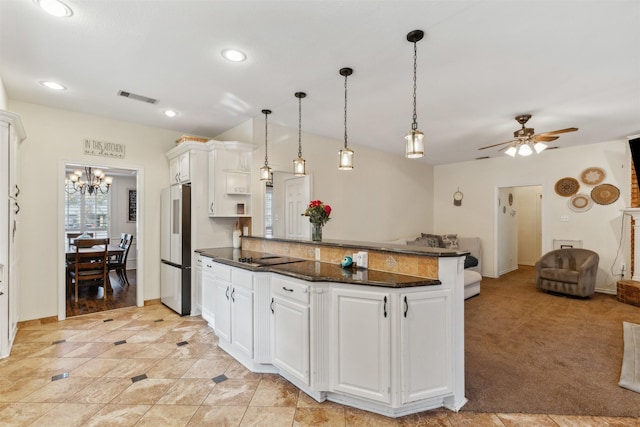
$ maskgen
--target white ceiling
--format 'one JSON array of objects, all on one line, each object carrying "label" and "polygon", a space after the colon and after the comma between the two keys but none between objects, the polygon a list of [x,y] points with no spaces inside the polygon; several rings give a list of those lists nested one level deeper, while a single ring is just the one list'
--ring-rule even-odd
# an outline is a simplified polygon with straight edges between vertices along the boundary
[{"label": "white ceiling", "polygon": [[[261,114],[263,108],[274,110],[268,121],[297,129],[298,107],[295,91],[308,92],[302,103],[302,131],[344,140],[344,78],[337,72],[346,65],[355,71],[348,79],[348,145],[366,145],[403,156],[403,135],[411,129],[413,46],[405,37],[413,29],[424,29],[426,36],[418,45],[418,128],[426,134],[426,156],[422,162],[441,164],[503,154],[496,149],[477,151],[479,147],[510,140],[519,126],[513,117],[525,113],[534,114],[528,125],[539,133],[575,126],[580,131],[566,134],[550,146],[564,147],[622,139],[640,132],[640,0],[558,1],[531,0],[449,1],[337,1],[91,0],[65,0],[75,13],[71,18],[56,18],[44,13],[30,0],[0,0],[0,73],[10,99],[125,120],[209,138]],[[249,56],[244,63],[228,63],[219,53],[228,46],[241,49]],[[120,89],[160,100],[154,105],[116,96]],[[69,88],[63,92],[50,91],[38,82],[53,79]],[[170,120],[161,113],[166,108],[179,110],[179,116]]]}]

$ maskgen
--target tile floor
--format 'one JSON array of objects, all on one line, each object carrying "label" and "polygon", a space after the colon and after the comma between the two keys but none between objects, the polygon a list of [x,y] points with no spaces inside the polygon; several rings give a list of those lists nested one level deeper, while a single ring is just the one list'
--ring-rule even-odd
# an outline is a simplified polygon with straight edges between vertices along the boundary
[{"label": "tile floor", "polygon": [[217,347],[214,332],[198,317],[180,317],[160,304],[139,308],[127,308],[76,317],[65,321],[42,324],[38,321],[26,322],[20,329],[10,357],[0,360],[0,426],[267,426],[555,426],[640,426],[640,420],[631,418],[582,417],[570,416],[453,412],[443,409],[392,419],[330,402],[319,404],[277,375],[253,374]]}]

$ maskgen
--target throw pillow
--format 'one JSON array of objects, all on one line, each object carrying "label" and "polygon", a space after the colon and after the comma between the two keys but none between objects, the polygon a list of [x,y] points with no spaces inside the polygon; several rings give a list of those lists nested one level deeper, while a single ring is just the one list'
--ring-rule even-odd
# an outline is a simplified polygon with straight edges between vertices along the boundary
[{"label": "throw pillow", "polygon": [[465,258],[464,263],[464,269],[478,266],[478,259],[475,257],[471,255],[467,255]]},{"label": "throw pillow", "polygon": [[443,247],[449,249],[459,249],[458,243],[457,234],[445,234],[441,236],[441,237],[443,244],[442,248]]},{"label": "throw pillow", "polygon": [[412,241],[407,241],[407,245],[423,246],[428,247],[441,247],[442,241],[440,236],[425,234],[423,233],[421,237],[419,237]]}]

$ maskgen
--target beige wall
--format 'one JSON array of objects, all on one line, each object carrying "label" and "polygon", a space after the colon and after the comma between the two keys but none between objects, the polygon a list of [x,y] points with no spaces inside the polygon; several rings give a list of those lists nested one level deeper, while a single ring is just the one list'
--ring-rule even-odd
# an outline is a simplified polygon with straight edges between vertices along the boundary
[{"label": "beige wall", "polygon": [[[629,205],[630,185],[630,157],[627,140],[607,142],[546,151],[537,156],[522,158],[504,157],[435,166],[434,231],[441,233],[455,232],[463,236],[478,236],[482,239],[483,261],[483,275],[493,277],[497,276],[496,246],[496,229],[497,189],[501,187],[542,185],[542,253],[552,250],[553,239],[583,240],[583,246],[597,251],[601,255],[596,288],[601,291],[615,292],[615,282],[619,277],[613,276],[610,271],[619,272],[619,262],[624,261],[629,265],[629,235],[630,219],[622,215],[621,209]],[[588,212],[577,213],[568,208],[568,198],[559,196],[555,192],[555,183],[562,177],[573,177],[579,180],[581,172],[592,165],[603,168],[607,174],[605,182],[620,188],[621,196],[615,203],[604,206],[595,204]],[[452,195],[458,187],[465,194],[461,207],[452,206]],[[590,194],[592,187],[582,184],[579,191]],[[570,221],[564,222],[560,220],[562,216],[568,216]],[[619,244],[623,245],[616,260]],[[621,225],[625,227],[621,238]]]},{"label": "beige wall", "polygon": [[[20,321],[58,315],[58,254],[61,248],[62,198],[63,166],[65,162],[109,166],[143,171],[145,191],[144,198],[145,216],[139,220],[144,221],[144,238],[145,300],[159,298],[159,212],[161,188],[168,185],[168,163],[164,153],[174,146],[179,133],[26,103],[10,101],[8,109],[21,115],[27,136],[21,147],[20,156],[22,194],[21,199],[21,292]],[[84,137],[126,145],[125,159],[114,159],[83,155],[82,142]]]},{"label": "beige wall", "polygon": [[8,100],[5,87],[1,77],[0,78],[0,109],[3,110],[7,110]]},{"label": "beige wall", "polygon": [[[307,162],[307,173],[312,176],[312,198],[322,200],[333,208],[331,219],[324,228],[323,237],[327,239],[343,239],[361,241],[388,241],[415,234],[432,229],[433,215],[431,203],[433,196],[433,167],[421,161],[404,158],[404,146],[399,141],[397,154],[390,154],[356,145],[348,145],[354,152],[354,169],[350,171],[338,171],[338,152],[344,142],[306,133],[302,134],[302,153]],[[269,123],[268,158],[270,167],[277,170],[292,172],[292,160],[298,156],[298,131]],[[253,155],[254,188],[263,189],[265,185],[260,182],[257,172],[264,162],[264,120],[255,119],[251,128],[246,123],[215,138],[219,140],[238,140],[254,143],[257,148]],[[263,191],[258,190],[252,197],[254,234],[263,236]]]}]

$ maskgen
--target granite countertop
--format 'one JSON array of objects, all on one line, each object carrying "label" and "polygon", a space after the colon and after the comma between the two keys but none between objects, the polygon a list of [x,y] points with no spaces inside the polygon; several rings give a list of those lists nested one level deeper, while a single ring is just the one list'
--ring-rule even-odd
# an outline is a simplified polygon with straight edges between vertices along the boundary
[{"label": "granite countertop", "polygon": [[359,249],[400,253],[425,256],[440,257],[457,257],[463,255],[468,255],[469,251],[442,248],[389,243],[385,242],[371,242],[349,241],[329,239],[324,239],[321,241],[314,241],[307,239],[295,239],[275,237],[251,236],[242,236],[246,239],[253,239],[273,241],[288,243],[296,243],[311,244],[317,246],[327,246],[354,249]]},{"label": "granite countertop", "polygon": [[[376,270],[343,268],[339,265],[330,263],[305,260],[284,256],[278,256],[258,252],[229,248],[207,248],[195,250],[196,252],[219,263],[258,272],[272,272],[307,281],[337,282],[364,285],[395,288],[440,285],[440,280],[393,273]],[[254,262],[243,262],[239,260],[249,258],[253,260],[272,256],[280,258],[284,264],[266,265],[258,265]],[[275,258],[267,258],[276,262]]]}]

